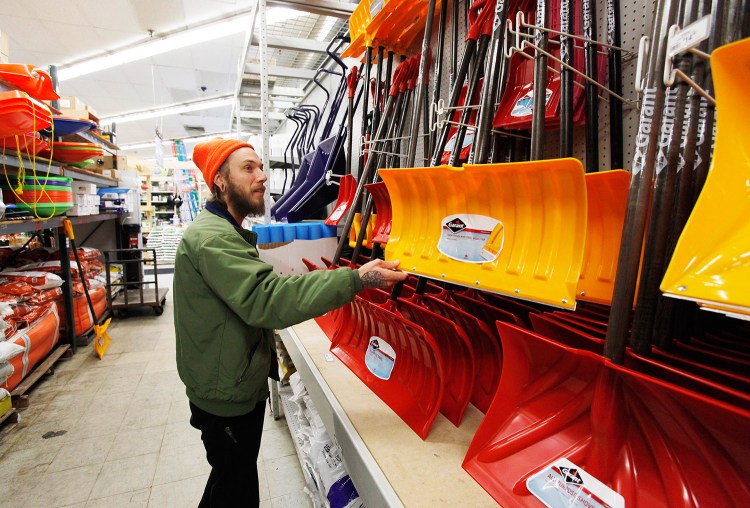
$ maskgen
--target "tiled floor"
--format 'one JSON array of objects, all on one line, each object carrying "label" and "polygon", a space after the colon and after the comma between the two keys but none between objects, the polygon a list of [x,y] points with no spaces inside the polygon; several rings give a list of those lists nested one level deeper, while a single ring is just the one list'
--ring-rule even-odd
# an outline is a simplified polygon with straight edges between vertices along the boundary
[{"label": "tiled floor", "polygon": [[[30,393],[30,407],[23,411],[17,427],[0,430],[0,506],[19,507],[184,507],[197,506],[210,470],[198,431],[190,427],[188,402],[175,367],[175,343],[170,290],[164,315],[158,317],[149,312],[113,321],[109,328],[112,342],[102,361],[95,357],[92,346],[80,348],[73,358],[57,363],[54,375],[40,381]],[[312,503],[303,491],[304,479],[285,420],[276,421],[267,413],[259,462],[261,508],[311,507]],[[160,284],[171,288],[171,276],[159,275]]]}]

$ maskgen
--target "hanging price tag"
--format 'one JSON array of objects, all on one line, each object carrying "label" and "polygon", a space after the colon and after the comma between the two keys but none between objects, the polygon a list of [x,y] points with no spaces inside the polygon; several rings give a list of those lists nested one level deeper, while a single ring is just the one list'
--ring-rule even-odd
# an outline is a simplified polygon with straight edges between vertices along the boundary
[{"label": "hanging price tag", "polygon": [[710,36],[710,29],[711,15],[706,15],[684,28],[677,31],[668,41],[668,57],[671,58],[687,50],[695,47]]}]

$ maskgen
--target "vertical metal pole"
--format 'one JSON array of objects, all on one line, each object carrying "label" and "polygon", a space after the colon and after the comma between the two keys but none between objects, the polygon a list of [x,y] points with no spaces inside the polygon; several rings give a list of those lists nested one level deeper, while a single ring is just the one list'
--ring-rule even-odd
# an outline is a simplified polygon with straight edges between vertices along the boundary
[{"label": "vertical metal pole", "polygon": [[[544,152],[545,128],[547,69],[547,58],[539,52],[535,58],[532,121],[531,160],[542,160]],[[544,0],[537,0],[536,15],[536,25],[540,27],[547,27],[547,21],[549,17],[549,4]],[[541,30],[536,30],[535,39],[535,44],[544,51],[548,51],[548,32]]]},{"label": "vertical metal pole", "polygon": [[[599,90],[597,86],[587,80],[585,87],[586,103],[586,123],[585,127],[586,147],[586,172],[595,172],[599,170],[599,131],[598,112]],[[593,40],[597,40],[596,13],[596,5],[594,0],[583,0],[582,7],[583,37]],[[597,45],[585,41],[584,46],[585,71],[586,75],[595,81],[598,81],[598,64]]]},{"label": "vertical metal pole", "polygon": [[458,67],[458,48],[459,32],[458,28],[459,18],[459,0],[450,0],[452,9],[451,20],[451,63],[449,79],[449,89],[452,90],[456,82],[456,75]]},{"label": "vertical metal pole", "polygon": [[422,51],[420,61],[418,81],[415,93],[415,100],[411,128],[412,137],[410,141],[405,167],[409,168],[414,167],[419,130],[420,117],[424,99],[424,90],[427,86],[429,62],[430,58],[430,42],[436,4],[436,0],[429,0],[426,24],[422,46]]},{"label": "vertical metal pole", "polygon": [[[447,0],[443,0],[440,9],[438,33],[438,46],[433,75],[433,80],[432,103],[428,106],[431,108],[437,103],[440,98],[443,62],[445,40],[445,33],[447,22]],[[430,131],[429,138],[424,141],[427,148],[425,153],[431,154],[436,141],[437,131]]]},{"label": "vertical metal pole", "polygon": [[[261,73],[261,120],[262,142],[262,161],[266,171],[270,171],[270,159],[269,155],[270,149],[270,134],[268,121],[269,111],[269,81],[267,42],[266,0],[258,0],[258,9],[260,29],[259,46]],[[265,223],[269,224],[271,221],[270,213],[271,207],[270,196],[271,184],[267,185],[264,197],[265,207]]]},{"label": "vertical metal pole", "polygon": [[[619,169],[624,167],[623,144],[623,103],[618,99],[610,96],[609,101],[610,135],[610,165],[612,169]],[[620,10],[620,0],[607,0],[607,40],[608,44],[619,47],[621,46]],[[619,50],[610,49],[608,57],[608,79],[609,87],[616,93],[622,96],[622,56]]]},{"label": "vertical metal pole", "polygon": [[[561,92],[560,109],[560,157],[569,157],[573,156],[573,99],[574,79],[573,74],[567,67],[561,67],[560,88]],[[560,31],[571,35],[574,31],[575,23],[574,3],[570,0],[562,0],[560,7]],[[574,46],[572,37],[560,36],[560,60],[569,65],[574,65]]]},{"label": "vertical metal pole", "polygon": [[61,227],[54,230],[55,240],[59,250],[61,267],[62,277],[65,282],[61,287],[63,300],[66,326],[66,339],[74,354],[77,349],[75,330],[75,316],[72,289],[72,279],[68,249],[68,239],[66,235],[62,233]]},{"label": "vertical metal pole", "polygon": [[507,4],[506,0],[496,0],[491,41],[491,54],[485,69],[485,82],[483,86],[476,131],[471,154],[469,158],[469,163],[483,164],[488,162],[491,149],[492,131],[492,120],[494,116],[496,107],[497,93],[500,88],[499,81],[503,79],[503,43],[505,27],[504,23],[506,16]]},{"label": "vertical metal pole", "polygon": [[639,127],[635,142],[636,146],[633,163],[627,209],[622,235],[612,302],[612,308],[609,318],[603,355],[620,365],[624,360],[626,340],[630,323],[630,315],[634,299],[641,253],[653,178],[660,131],[661,111],[664,103],[665,93],[662,78],[666,49],[665,38],[673,19],[672,4],[671,0],[657,0],[651,35],[651,48],[648,60],[646,79],[641,105]]}]

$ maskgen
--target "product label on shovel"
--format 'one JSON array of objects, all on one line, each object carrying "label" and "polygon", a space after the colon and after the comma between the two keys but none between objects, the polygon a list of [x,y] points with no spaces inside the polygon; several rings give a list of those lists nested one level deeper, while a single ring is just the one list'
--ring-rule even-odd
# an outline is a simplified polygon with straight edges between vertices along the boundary
[{"label": "product label on shovel", "polygon": [[383,339],[376,336],[372,336],[369,342],[365,356],[365,363],[372,374],[381,379],[388,380],[390,377],[394,367],[396,359],[396,354],[393,348]]},{"label": "product label on shovel", "polygon": [[331,214],[328,219],[330,221],[336,221],[340,220],[342,216],[343,216],[347,209],[348,203],[343,203],[337,207]]},{"label": "product label on shovel", "polygon": [[565,458],[561,458],[527,480],[526,485],[530,492],[547,506],[551,508],[625,508],[624,498],[618,493],[614,491],[579,467]]},{"label": "product label on shovel", "polygon": [[499,256],[504,244],[504,224],[498,220],[488,216],[473,214],[455,214],[443,218],[441,226],[441,235],[438,245],[438,250],[443,254],[455,260],[470,263],[482,263],[494,261]]},{"label": "product label on shovel", "polygon": [[[534,93],[532,89],[516,102],[511,112],[511,117],[524,117],[532,115],[534,100]],[[546,89],[545,108],[551,98],[553,93],[551,89]]]}]

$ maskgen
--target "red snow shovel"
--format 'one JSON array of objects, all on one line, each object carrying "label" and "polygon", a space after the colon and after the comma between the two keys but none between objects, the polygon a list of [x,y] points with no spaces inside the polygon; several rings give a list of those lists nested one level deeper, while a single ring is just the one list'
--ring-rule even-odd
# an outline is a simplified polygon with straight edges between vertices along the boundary
[{"label": "red snow shovel", "polygon": [[390,198],[387,188],[384,182],[379,182],[365,185],[365,187],[372,196],[377,214],[374,228],[372,242],[380,244],[384,244],[388,242],[391,229],[392,220],[392,216]]},{"label": "red snow shovel", "polygon": [[592,432],[591,406],[600,374],[604,366],[604,359],[596,354],[565,347],[538,335],[507,323],[498,323],[497,328],[501,336],[504,354],[503,370],[496,397],[475,435],[463,464],[464,469],[502,506],[540,506],[539,501],[528,493],[525,482],[528,477],[556,459],[566,456],[575,463],[590,445]]},{"label": "red snow shovel", "polygon": [[485,414],[488,410],[499,385],[503,357],[502,350],[490,328],[483,322],[471,314],[464,311],[459,308],[429,294],[415,295],[410,300],[455,323],[466,334],[470,341],[474,352],[474,363],[475,367],[474,380],[474,385],[471,397],[472,404]]},{"label": "red snow shovel", "polygon": [[420,438],[425,439],[438,412],[443,398],[443,361],[436,343],[432,336],[423,329],[402,317],[358,296],[341,311],[341,326],[337,328],[330,349],[345,365],[401,418]]},{"label": "red snow shovel", "polygon": [[443,362],[444,396],[439,410],[454,426],[459,426],[472,393],[476,371],[474,361],[475,357],[471,342],[464,331],[452,321],[414,302],[401,299],[394,300],[383,290],[372,289],[359,293],[363,298],[403,317],[421,327],[433,337],[439,349]]}]

